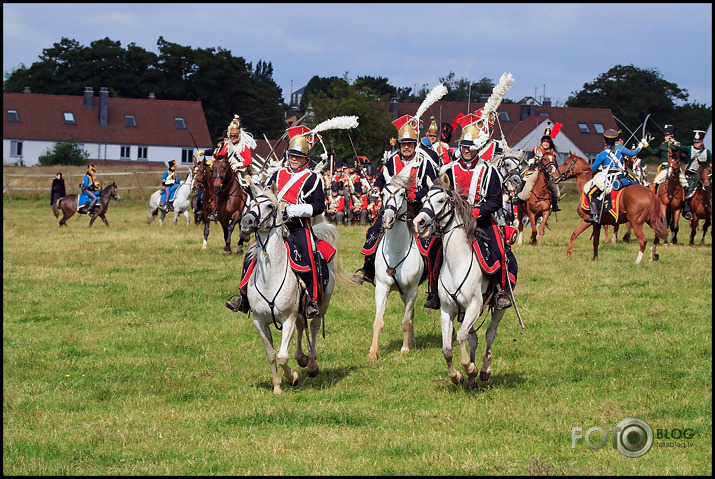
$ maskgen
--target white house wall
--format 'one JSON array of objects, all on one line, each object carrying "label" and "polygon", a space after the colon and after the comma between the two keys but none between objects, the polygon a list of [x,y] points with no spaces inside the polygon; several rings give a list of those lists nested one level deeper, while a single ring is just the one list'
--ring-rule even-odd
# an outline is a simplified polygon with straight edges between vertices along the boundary
[{"label": "white house wall", "polygon": [[[590,156],[581,151],[564,133],[562,129],[553,140],[554,144],[559,156],[558,161],[560,165],[568,156],[570,151],[588,160]],[[544,136],[547,124],[546,120],[534,129],[521,140],[510,148],[521,149],[528,152],[539,146],[541,137]]]},{"label": "white house wall", "polygon": [[[89,153],[88,163],[95,161],[135,161],[139,164],[154,163],[161,163],[165,165],[172,159],[176,159],[178,165],[182,165],[181,161],[183,148],[158,146],[147,146],[147,159],[137,160],[138,145],[99,144],[93,143],[82,144],[84,151]],[[56,142],[22,140],[22,157],[11,157],[11,139],[3,139],[3,165],[15,165],[21,159],[24,166],[34,166],[39,165],[38,157],[53,149]],[[121,146],[130,146],[130,158],[120,158]]]}]

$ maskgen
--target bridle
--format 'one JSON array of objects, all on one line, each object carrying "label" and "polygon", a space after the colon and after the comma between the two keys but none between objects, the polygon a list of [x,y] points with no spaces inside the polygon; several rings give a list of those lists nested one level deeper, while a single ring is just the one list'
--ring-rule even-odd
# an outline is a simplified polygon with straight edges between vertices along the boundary
[{"label": "bridle", "polygon": [[388,183],[383,189],[383,191],[389,193],[389,198],[388,198],[382,202],[383,206],[383,211],[388,210],[394,211],[395,215],[395,221],[401,221],[405,223],[407,215],[407,208],[404,213],[400,215],[398,215],[397,201],[396,196],[400,191],[393,191]]}]

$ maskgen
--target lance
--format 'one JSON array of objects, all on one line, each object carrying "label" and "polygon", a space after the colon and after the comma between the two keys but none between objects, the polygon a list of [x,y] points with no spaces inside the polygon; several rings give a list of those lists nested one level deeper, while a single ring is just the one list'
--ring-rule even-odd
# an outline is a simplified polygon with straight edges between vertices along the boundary
[{"label": "lance", "polygon": [[[357,163],[358,159],[358,156],[355,148],[350,134],[348,130],[348,136],[355,155],[355,160]],[[371,190],[372,190],[373,187],[368,178],[368,177],[367,173],[366,175],[365,173],[365,178],[369,185]],[[365,170],[364,166],[362,170],[364,174]]]}]

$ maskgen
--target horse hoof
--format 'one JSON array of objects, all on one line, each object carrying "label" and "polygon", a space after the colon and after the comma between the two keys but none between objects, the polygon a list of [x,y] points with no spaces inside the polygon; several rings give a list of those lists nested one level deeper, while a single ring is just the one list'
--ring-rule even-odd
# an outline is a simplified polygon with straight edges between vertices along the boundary
[{"label": "horse hoof", "polygon": [[308,377],[312,378],[317,376],[319,369],[316,365],[315,369],[308,369],[306,373]]},{"label": "horse hoof", "polygon": [[299,382],[299,374],[295,371],[293,371],[293,379],[292,381],[287,378],[286,379],[289,385],[294,386],[298,384]]},{"label": "horse hoof", "polygon": [[300,367],[306,367],[308,363],[308,357],[304,355],[302,356],[297,356],[296,359],[297,362]]},{"label": "horse hoof", "polygon": [[372,353],[372,352],[367,355],[367,359],[374,362],[377,361],[378,358],[377,353]]},{"label": "horse hoof", "polygon": [[229,251],[224,250],[223,254],[226,256],[231,255],[232,253],[229,249]]},{"label": "horse hoof", "polygon": [[653,256],[653,260],[656,261],[660,260],[659,259],[659,254],[654,254]]},{"label": "horse hoof", "polygon": [[491,372],[483,371],[481,373],[480,371],[479,377],[482,382],[487,382],[489,381],[491,376]]}]

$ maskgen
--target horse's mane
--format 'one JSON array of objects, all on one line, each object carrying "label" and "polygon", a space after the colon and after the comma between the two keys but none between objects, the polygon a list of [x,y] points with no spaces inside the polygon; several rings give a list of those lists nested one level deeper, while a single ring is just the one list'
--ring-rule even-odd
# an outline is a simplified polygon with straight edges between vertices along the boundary
[{"label": "horse's mane", "polygon": [[467,192],[463,191],[459,191],[452,188],[439,179],[432,186],[438,188],[452,199],[454,203],[454,208],[456,216],[462,221],[465,232],[468,238],[472,238],[476,236],[477,232],[477,219],[472,215],[473,206],[469,200]]}]

